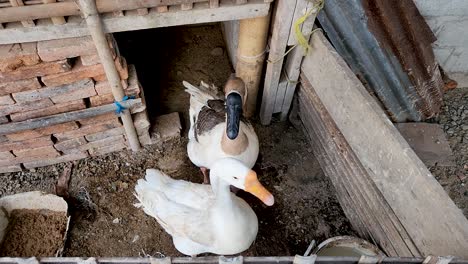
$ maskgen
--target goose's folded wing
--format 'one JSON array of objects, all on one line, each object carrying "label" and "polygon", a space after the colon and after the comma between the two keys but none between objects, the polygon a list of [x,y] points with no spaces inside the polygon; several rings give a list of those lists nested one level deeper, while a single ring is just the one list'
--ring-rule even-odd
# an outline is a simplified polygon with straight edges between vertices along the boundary
[{"label": "goose's folded wing", "polygon": [[194,209],[204,209],[212,205],[215,199],[215,196],[210,185],[195,184],[190,182],[182,181],[173,181],[167,185],[163,192],[169,200],[171,200],[176,203],[184,205]]},{"label": "goose's folded wing", "polygon": [[213,236],[210,227],[210,219],[209,210],[198,210],[173,201],[161,193],[155,193],[151,204],[142,202],[145,212],[150,215],[156,218],[162,227],[171,235],[180,237],[187,238],[197,243],[208,246],[212,244],[213,240]]}]

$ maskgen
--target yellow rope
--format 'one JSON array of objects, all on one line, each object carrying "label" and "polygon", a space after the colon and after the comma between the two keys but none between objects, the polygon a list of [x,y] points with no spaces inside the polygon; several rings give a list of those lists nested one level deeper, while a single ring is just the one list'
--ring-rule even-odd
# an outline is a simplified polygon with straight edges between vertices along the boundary
[{"label": "yellow rope", "polygon": [[[317,13],[321,10],[323,9],[325,0],[319,0],[316,6],[312,7],[309,11],[299,18],[294,22],[294,26],[295,36],[298,43],[293,46],[286,51],[281,57],[273,61],[268,59],[267,62],[275,64],[281,60],[295,48],[299,45],[303,47],[305,55],[306,54],[307,54],[310,49],[312,48],[308,43],[306,36],[310,36],[318,30],[322,30],[318,28],[314,30],[304,36],[300,28],[300,25],[304,23],[310,16],[313,13]],[[306,0],[309,1],[313,1],[311,0]]]},{"label": "yellow rope", "polygon": [[[323,9],[325,0],[318,0],[317,5],[313,7],[307,12],[302,16],[294,22],[294,28],[296,39],[299,45],[303,47],[305,53],[306,55],[311,48],[312,48],[309,44],[306,38],[303,34],[300,28],[300,25],[304,23],[309,17],[312,13],[318,13]],[[314,29],[309,35],[313,34],[315,31]],[[312,0],[307,0],[310,1]]]}]

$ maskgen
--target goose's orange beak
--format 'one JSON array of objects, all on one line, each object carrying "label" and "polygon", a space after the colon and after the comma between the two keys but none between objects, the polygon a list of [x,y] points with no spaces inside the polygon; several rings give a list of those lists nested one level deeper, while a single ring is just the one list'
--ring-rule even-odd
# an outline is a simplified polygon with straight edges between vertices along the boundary
[{"label": "goose's orange beak", "polygon": [[246,191],[254,195],[258,198],[264,203],[268,206],[272,206],[274,203],[274,198],[272,194],[258,181],[257,174],[252,170],[251,170],[246,177],[244,187],[245,185],[245,191]]}]

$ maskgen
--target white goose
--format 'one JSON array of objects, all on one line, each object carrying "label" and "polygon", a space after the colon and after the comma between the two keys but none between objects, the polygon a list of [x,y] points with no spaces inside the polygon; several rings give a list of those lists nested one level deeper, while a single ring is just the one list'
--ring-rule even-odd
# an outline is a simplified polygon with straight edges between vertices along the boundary
[{"label": "white goose", "polygon": [[217,87],[209,86],[202,81],[200,87],[196,87],[187,82],[183,82],[187,92],[191,95],[189,112],[191,125],[189,132],[189,141],[187,147],[188,155],[191,161],[200,168],[204,176],[204,183],[208,183],[208,175],[207,170],[211,169],[212,164],[217,160],[224,157],[231,157],[241,161],[248,167],[251,168],[255,165],[259,151],[259,143],[258,138],[253,127],[247,120],[242,117],[243,106],[245,102],[246,92],[245,84],[241,79],[231,75],[224,88],[225,96],[225,101],[218,93]]},{"label": "white goose", "polygon": [[256,173],[248,168],[239,161],[232,158],[225,158],[217,161],[213,164],[210,173],[211,185],[196,184],[181,180],[174,180],[162,172],[154,169],[147,169],[146,174],[146,180],[139,179],[135,188],[136,196],[139,201],[138,207],[143,207],[145,213],[155,218],[162,227],[172,236],[174,244],[177,250],[186,255],[193,256],[203,253],[212,253],[222,255],[230,255],[239,253],[249,248],[255,239],[258,231],[258,220],[256,215],[249,205],[243,200],[230,192],[230,184],[253,194],[269,206],[274,205],[274,197],[258,181]]}]

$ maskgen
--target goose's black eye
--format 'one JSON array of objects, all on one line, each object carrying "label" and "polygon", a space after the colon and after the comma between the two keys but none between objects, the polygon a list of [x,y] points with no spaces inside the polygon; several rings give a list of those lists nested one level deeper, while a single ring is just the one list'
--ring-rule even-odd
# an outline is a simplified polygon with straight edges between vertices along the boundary
[{"label": "goose's black eye", "polygon": [[238,178],[239,177],[235,177],[233,178],[237,180]]}]

